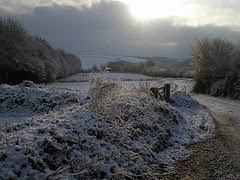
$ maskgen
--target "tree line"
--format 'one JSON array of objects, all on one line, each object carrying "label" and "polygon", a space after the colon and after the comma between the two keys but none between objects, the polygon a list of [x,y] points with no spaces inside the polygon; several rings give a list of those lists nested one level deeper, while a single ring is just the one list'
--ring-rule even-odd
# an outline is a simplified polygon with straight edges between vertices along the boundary
[{"label": "tree line", "polygon": [[134,63],[127,61],[113,61],[109,62],[106,66],[109,67],[111,72],[126,73],[137,73],[153,77],[171,77],[175,78],[177,77],[182,78],[186,78],[193,77],[193,71],[191,68],[189,59],[185,61],[187,62],[179,62],[172,65],[166,66],[165,66],[157,61],[151,60],[146,60],[145,62],[135,63]]},{"label": "tree line", "polygon": [[58,78],[73,74],[81,71],[81,63],[80,59],[76,56],[59,49],[57,50],[52,47],[47,41],[37,36],[33,36],[28,33],[24,28],[22,24],[18,21],[13,19],[0,19],[0,83],[16,84],[20,83],[24,80],[30,80],[36,83],[52,82]]}]

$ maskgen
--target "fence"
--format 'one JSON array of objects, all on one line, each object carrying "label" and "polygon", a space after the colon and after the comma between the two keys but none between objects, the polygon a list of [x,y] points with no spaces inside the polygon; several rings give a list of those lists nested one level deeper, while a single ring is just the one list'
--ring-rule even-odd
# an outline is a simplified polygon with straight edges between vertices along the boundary
[{"label": "fence", "polygon": [[150,88],[150,90],[153,96],[157,99],[164,100],[169,103],[170,103],[170,84],[164,84],[164,86],[158,87],[154,87]]}]

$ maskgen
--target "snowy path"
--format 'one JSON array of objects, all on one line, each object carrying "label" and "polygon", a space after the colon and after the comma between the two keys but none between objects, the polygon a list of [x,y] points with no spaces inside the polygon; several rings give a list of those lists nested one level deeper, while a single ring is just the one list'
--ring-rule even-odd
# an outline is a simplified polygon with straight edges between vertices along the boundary
[{"label": "snowy path", "polygon": [[193,97],[199,101],[199,102],[205,106],[206,106],[212,111],[218,113],[220,113],[232,116],[236,118],[240,121],[240,102],[235,100],[233,100],[226,98],[218,98],[205,95],[196,95]]}]

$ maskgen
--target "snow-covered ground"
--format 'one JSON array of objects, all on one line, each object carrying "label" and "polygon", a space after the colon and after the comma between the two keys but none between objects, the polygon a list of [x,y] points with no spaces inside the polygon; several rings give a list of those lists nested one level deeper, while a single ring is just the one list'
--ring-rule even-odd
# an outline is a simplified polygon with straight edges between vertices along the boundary
[{"label": "snow-covered ground", "polygon": [[206,106],[212,111],[217,113],[226,114],[234,117],[240,120],[240,100],[232,99],[234,98],[220,97],[215,97],[208,95],[201,95],[191,93],[191,91],[193,87],[193,81],[190,79],[167,79],[167,81],[171,82],[173,87],[174,91],[180,91],[185,92],[189,94],[200,103],[205,106]]},{"label": "snow-covered ground", "polygon": [[103,75],[109,79],[113,80],[128,81],[153,81],[158,79],[151,77],[149,77],[144,75],[136,74],[118,73],[79,73],[59,80],[59,82],[63,83],[80,82],[87,82],[91,81],[92,77],[97,76],[101,76]]},{"label": "snow-covered ground", "polygon": [[214,97],[207,95],[194,95],[194,98],[200,102],[201,104],[206,106],[210,108],[209,109],[215,112],[221,113],[223,114],[227,114],[231,116],[235,117],[240,120],[240,101],[238,100],[233,99],[229,98],[219,97],[221,98]]},{"label": "snow-covered ground", "polygon": [[82,63],[82,68],[84,69],[88,69],[92,68],[93,65],[100,67],[100,65],[104,65],[111,61],[128,61],[134,63],[138,63],[146,61],[143,59],[133,57],[123,56],[104,55],[79,55],[79,57]]},{"label": "snow-covered ground", "polygon": [[[29,81],[17,86],[0,85],[0,114],[1,118],[0,143],[0,179],[48,179],[64,178],[69,179],[118,179],[131,178],[135,179],[142,178],[159,178],[161,173],[169,170],[172,162],[178,158],[187,154],[184,145],[189,142],[196,141],[211,135],[214,130],[214,124],[208,114],[197,101],[184,92],[176,92],[178,85],[174,86],[174,79],[152,79],[146,76],[125,74],[107,74],[83,75],[79,74],[67,79],[65,83],[61,82],[48,85],[35,85]],[[172,82],[172,97],[173,103],[169,104],[155,99],[149,94],[149,86],[160,86],[166,82]],[[185,79],[180,80],[181,82],[190,81]],[[84,77],[86,81],[80,81]]]},{"label": "snow-covered ground", "polygon": [[37,85],[31,82],[25,82],[20,85],[16,86],[11,86],[4,84],[0,86],[0,103],[1,101],[0,110],[0,127],[2,127],[8,122],[12,123],[13,121],[16,122],[23,120],[27,118],[33,117],[37,115],[41,115],[43,113],[47,113],[51,111],[55,111],[60,109],[67,105],[69,105],[81,102],[85,97],[85,96],[75,92],[71,92],[67,90],[61,89],[57,89],[50,87],[52,86]]}]

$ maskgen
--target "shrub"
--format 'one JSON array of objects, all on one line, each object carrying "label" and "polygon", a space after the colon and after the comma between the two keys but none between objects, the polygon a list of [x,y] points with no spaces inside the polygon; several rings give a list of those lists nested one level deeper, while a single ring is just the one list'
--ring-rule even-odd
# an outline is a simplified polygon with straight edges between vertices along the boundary
[{"label": "shrub", "polygon": [[211,87],[210,94],[213,96],[223,96],[224,94],[225,89],[224,84],[225,86],[225,81],[221,79],[213,83]]},{"label": "shrub", "polygon": [[232,97],[239,99],[240,99],[240,49],[236,49],[233,53],[233,59],[230,68],[231,69],[227,74],[225,80],[225,94]]},{"label": "shrub", "polygon": [[196,83],[194,87],[194,91],[198,93],[210,93],[210,89],[212,84],[218,80],[220,79],[224,79],[226,76],[226,72],[229,72],[232,56],[232,54],[231,54],[235,47],[233,44],[225,40],[219,38],[215,39],[204,38],[196,41],[196,45],[195,46],[192,50],[192,54],[193,56],[195,73],[194,75],[194,79]]},{"label": "shrub", "polygon": [[101,115],[105,117],[111,117],[111,114],[114,113],[111,108],[111,103],[117,102],[123,93],[123,88],[120,83],[113,81],[104,77],[104,75],[101,76],[98,76],[92,77],[90,90],[89,91],[89,95],[90,99],[89,106],[92,111],[96,112]]},{"label": "shrub", "polygon": [[198,93],[208,93],[214,96],[230,96],[235,98],[240,99],[240,45],[237,46],[225,40],[221,39],[214,39],[204,38],[196,41],[196,45],[193,49],[193,55],[195,74],[194,79],[196,83],[193,90]]},{"label": "shrub", "polygon": [[139,84],[139,88],[137,88],[137,92],[139,93],[148,94],[146,95],[151,95],[151,91],[150,90],[151,86],[149,82],[145,81],[147,82],[140,82]]}]

